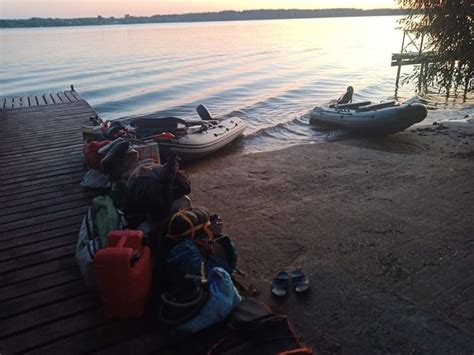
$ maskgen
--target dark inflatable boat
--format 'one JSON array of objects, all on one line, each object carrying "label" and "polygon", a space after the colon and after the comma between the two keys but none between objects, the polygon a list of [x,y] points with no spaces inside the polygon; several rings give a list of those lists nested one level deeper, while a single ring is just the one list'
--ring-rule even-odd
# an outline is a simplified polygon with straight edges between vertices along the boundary
[{"label": "dark inflatable boat", "polygon": [[401,104],[395,101],[391,101],[372,105],[370,101],[363,102],[344,104],[332,104],[321,107],[315,107],[310,115],[310,124],[325,126],[347,130],[359,133],[374,134],[391,134],[402,131],[416,123],[421,122],[427,115],[427,110],[425,106],[419,103]]}]

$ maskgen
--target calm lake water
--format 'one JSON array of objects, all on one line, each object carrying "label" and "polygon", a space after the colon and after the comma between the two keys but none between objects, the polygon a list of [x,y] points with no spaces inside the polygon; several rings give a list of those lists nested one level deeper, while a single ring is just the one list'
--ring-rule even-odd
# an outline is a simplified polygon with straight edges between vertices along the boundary
[{"label": "calm lake water", "polygon": [[[308,113],[315,105],[339,97],[348,85],[355,86],[355,100],[393,100],[396,70],[390,66],[391,53],[400,50],[402,35],[397,29],[397,17],[366,17],[261,21],[163,24],[1,30],[0,96],[20,96],[68,89],[71,83],[104,119],[157,112],[164,115],[175,115],[188,119],[197,118],[194,109],[200,102],[206,104],[215,115],[238,115],[249,124],[244,144],[249,151],[272,149],[293,144],[326,140],[336,133],[316,131],[308,126]],[[444,101],[436,96],[417,98],[412,85],[400,88],[398,99],[403,100],[422,100],[432,107],[427,122],[444,119],[472,120],[474,109],[472,98],[463,104],[458,100]]]}]

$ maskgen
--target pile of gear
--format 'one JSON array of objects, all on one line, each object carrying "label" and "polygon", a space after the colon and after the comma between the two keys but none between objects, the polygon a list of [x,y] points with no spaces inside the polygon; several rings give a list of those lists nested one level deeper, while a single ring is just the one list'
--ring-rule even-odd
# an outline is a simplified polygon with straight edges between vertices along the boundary
[{"label": "pile of gear", "polygon": [[[173,155],[169,156],[165,164],[160,164],[158,147],[119,138],[112,141],[91,141],[84,145],[84,160],[88,170],[81,185],[101,189],[84,217],[80,230],[75,256],[86,285],[91,290],[99,292],[106,317],[127,319],[140,317],[150,309],[154,320],[180,334],[195,333],[224,322],[227,326],[219,329],[232,329],[231,333],[220,334],[219,343],[209,343],[207,348],[214,347],[216,353],[224,349],[222,339],[228,337],[228,349],[246,343],[267,342],[272,350],[287,350],[301,347],[284,316],[273,315],[264,305],[249,299],[242,302],[242,297],[233,282],[232,275],[236,270],[237,254],[234,241],[223,233],[221,218],[216,214],[212,214],[205,208],[192,206],[189,196],[192,184],[180,169],[180,159]],[[270,340],[278,329],[283,334],[277,342]],[[251,324],[254,330],[249,332]]]}]

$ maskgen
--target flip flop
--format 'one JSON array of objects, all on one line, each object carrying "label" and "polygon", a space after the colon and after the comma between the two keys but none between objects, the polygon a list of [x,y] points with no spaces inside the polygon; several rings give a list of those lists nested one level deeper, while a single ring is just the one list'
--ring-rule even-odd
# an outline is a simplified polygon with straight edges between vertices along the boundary
[{"label": "flip flop", "polygon": [[271,289],[272,292],[275,296],[282,297],[286,295],[288,290],[289,284],[289,276],[288,272],[284,271],[279,271],[275,277],[272,282]]},{"label": "flip flop", "polygon": [[291,279],[294,289],[297,293],[301,293],[307,291],[309,288],[309,281],[305,274],[300,270],[296,270],[291,272]]}]

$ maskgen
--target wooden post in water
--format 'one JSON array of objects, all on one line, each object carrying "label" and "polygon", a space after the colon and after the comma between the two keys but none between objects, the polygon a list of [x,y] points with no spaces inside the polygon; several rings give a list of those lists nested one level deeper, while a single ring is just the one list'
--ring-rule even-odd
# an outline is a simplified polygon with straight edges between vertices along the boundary
[{"label": "wooden post in water", "polygon": [[[421,92],[422,90],[423,84],[425,84],[425,78],[427,70],[426,71],[425,65],[427,65],[427,62],[424,60],[422,60],[420,67],[420,72],[418,84],[418,92]],[[424,34],[422,34],[421,37],[421,41],[420,46],[418,49],[418,53],[420,56],[421,57],[422,56],[422,52],[424,39]]]},{"label": "wooden post in water", "polygon": [[392,53],[392,62],[391,66],[398,66],[395,87],[395,96],[397,96],[401,71],[401,66],[408,65],[421,64],[418,86],[418,90],[421,91],[423,84],[425,84],[429,58],[431,53],[423,53],[424,37],[424,33],[421,33],[421,38],[416,35],[412,37],[408,31],[404,31],[400,53]]},{"label": "wooden post in water", "polygon": [[[465,102],[467,98],[467,94],[470,88],[472,90],[474,82],[474,78],[469,77],[469,76],[467,73],[465,80],[464,91],[463,95],[463,99]],[[469,74],[469,69],[468,72]]]},{"label": "wooden post in water", "polygon": [[[401,70],[402,63],[400,58],[398,61],[398,65],[396,81],[395,86],[395,97],[397,97],[399,85],[399,81]],[[405,42],[406,32],[404,32],[403,35],[402,43],[400,52],[400,56],[403,53],[404,47]]]}]

